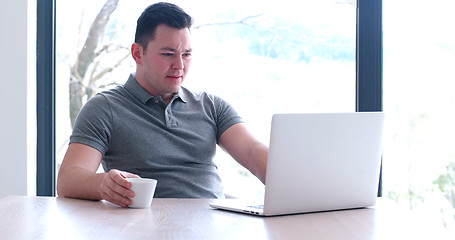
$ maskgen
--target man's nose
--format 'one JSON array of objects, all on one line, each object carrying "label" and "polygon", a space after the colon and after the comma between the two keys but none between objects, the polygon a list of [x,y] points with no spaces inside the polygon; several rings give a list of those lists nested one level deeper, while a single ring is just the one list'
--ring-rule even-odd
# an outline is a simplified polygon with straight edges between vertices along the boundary
[{"label": "man's nose", "polygon": [[175,69],[179,70],[183,70],[184,69],[184,65],[183,58],[182,56],[177,56],[175,59],[175,60],[172,67]]}]

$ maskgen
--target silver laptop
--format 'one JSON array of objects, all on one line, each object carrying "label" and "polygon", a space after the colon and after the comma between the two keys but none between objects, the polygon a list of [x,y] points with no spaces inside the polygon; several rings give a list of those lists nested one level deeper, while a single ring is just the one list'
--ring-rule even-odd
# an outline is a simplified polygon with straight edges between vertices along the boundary
[{"label": "silver laptop", "polygon": [[209,204],[213,208],[266,216],[359,208],[376,205],[381,160],[384,114],[380,112],[354,112],[352,113],[279,114],[275,114],[272,119],[264,201],[259,204],[245,202],[239,199],[225,199],[215,200]]}]

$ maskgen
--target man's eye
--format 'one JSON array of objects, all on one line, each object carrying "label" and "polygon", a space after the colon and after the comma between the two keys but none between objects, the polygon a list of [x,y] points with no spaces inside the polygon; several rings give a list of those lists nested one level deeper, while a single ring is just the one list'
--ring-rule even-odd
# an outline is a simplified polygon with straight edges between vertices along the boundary
[{"label": "man's eye", "polygon": [[182,55],[185,57],[191,57],[192,56],[191,53],[186,53]]},{"label": "man's eye", "polygon": [[170,53],[162,53],[163,56],[172,56],[174,54]]}]

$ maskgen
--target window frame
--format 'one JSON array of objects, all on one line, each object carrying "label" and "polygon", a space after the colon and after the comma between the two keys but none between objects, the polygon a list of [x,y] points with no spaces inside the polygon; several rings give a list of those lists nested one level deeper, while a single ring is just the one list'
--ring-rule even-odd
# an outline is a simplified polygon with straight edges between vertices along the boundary
[{"label": "window frame", "polygon": [[55,75],[55,0],[37,0],[37,54],[36,58],[37,76],[37,101],[36,105],[37,123],[37,147],[36,192],[38,196],[55,196],[55,178],[56,180],[55,166]]},{"label": "window frame", "polygon": [[[356,111],[360,112],[371,111],[383,111],[383,45],[382,22],[382,0],[358,0],[357,5],[356,56]],[[378,197],[382,197],[382,159],[381,166],[378,189]]]},{"label": "window frame", "polygon": [[[55,168],[55,54],[55,22],[56,0],[37,0],[37,118],[37,196],[55,196],[55,181],[56,177]],[[356,111],[360,112],[367,111],[382,111],[382,94],[383,84],[382,63],[383,59],[382,52],[382,0],[357,0],[356,47]],[[382,168],[381,171],[378,190],[378,196],[382,196]]]}]

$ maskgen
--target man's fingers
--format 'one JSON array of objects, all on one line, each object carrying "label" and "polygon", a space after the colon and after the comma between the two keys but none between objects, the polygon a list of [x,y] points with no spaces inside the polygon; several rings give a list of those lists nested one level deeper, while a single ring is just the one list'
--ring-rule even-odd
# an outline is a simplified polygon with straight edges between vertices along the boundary
[{"label": "man's fingers", "polygon": [[134,193],[129,189],[131,185],[125,178],[125,176],[132,177],[137,176],[137,175],[126,173],[128,172],[123,172],[116,170],[110,170],[103,180],[101,188],[101,197],[106,200],[121,206],[126,207],[131,204],[130,198],[134,197]]},{"label": "man's fingers", "polygon": [[115,204],[125,207],[129,206],[131,204],[131,200],[113,191],[109,188],[107,188],[105,192],[102,193],[102,197],[106,200]]},{"label": "man's fingers", "polygon": [[125,180],[128,183],[124,186],[120,185],[120,184],[113,181],[110,181],[108,185],[108,186],[111,190],[111,191],[120,195],[123,196],[130,198],[134,197],[134,193],[130,190],[129,189],[131,183]]},{"label": "man's fingers", "polygon": [[[122,206],[123,207],[125,207],[131,204],[131,200],[128,197],[131,196],[132,192],[131,191],[124,188],[117,184],[113,183],[112,187],[108,184],[104,187],[103,191],[104,195],[103,198],[109,201]],[[131,192],[128,196],[126,194],[122,193],[122,191],[126,191]]]},{"label": "man's fingers", "polygon": [[122,186],[126,188],[128,188],[130,187],[130,183],[126,180],[124,176],[125,172],[123,172],[116,170],[110,170],[108,173],[108,175],[111,179],[112,182],[118,185]]}]

